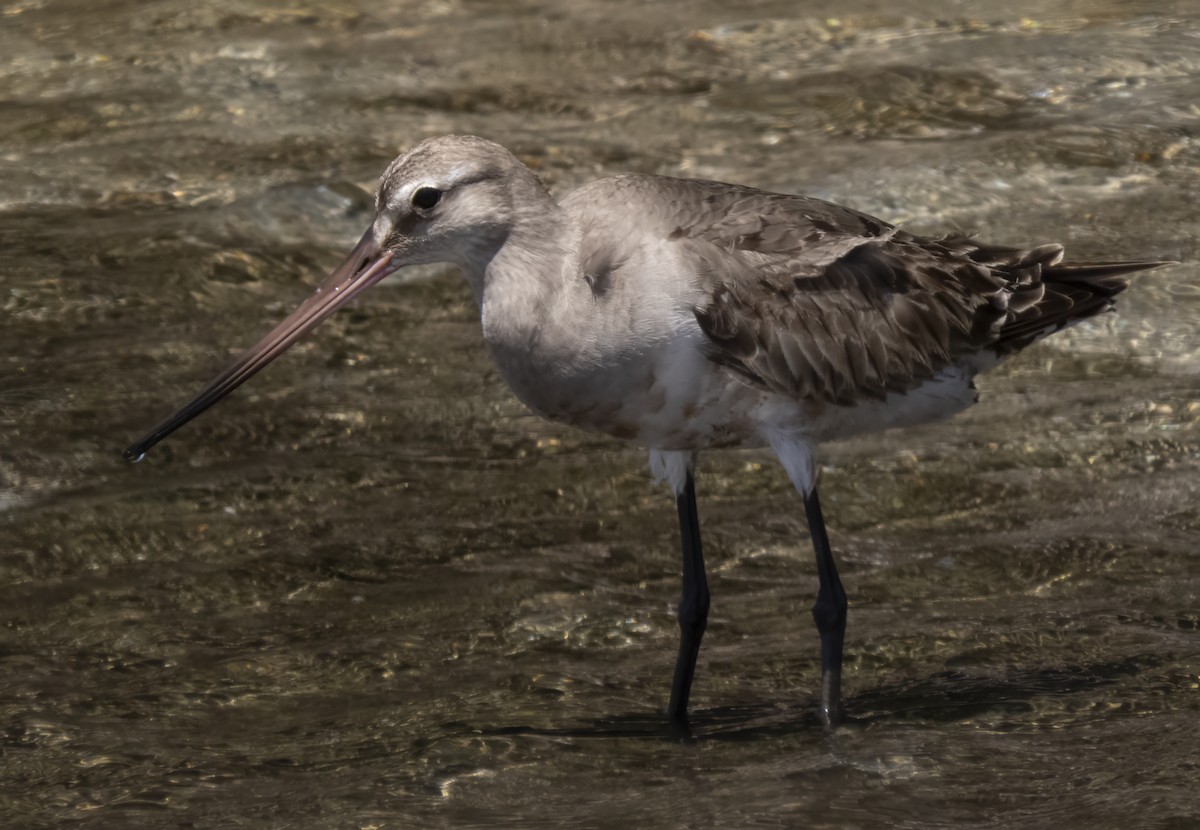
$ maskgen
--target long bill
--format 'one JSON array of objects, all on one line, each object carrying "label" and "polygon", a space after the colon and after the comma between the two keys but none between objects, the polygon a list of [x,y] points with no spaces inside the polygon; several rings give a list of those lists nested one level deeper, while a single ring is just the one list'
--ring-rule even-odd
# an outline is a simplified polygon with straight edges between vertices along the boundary
[{"label": "long bill", "polygon": [[341,265],[293,312],[203,389],[196,397],[158,424],[141,439],[124,451],[123,457],[130,462],[138,462],[150,448],[218,402],[281,354],[306,333],[318,325],[340,307],[394,271],[392,264],[393,254],[381,250],[370,228]]}]

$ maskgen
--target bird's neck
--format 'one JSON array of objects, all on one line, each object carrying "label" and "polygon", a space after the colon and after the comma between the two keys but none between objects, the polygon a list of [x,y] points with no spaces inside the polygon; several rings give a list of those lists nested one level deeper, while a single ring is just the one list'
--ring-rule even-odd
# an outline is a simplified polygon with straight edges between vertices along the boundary
[{"label": "bird's neck", "polygon": [[564,316],[587,288],[578,264],[579,232],[570,216],[543,190],[515,202],[518,208],[507,235],[475,275],[468,274],[479,303],[485,336],[489,343],[516,344],[545,330],[547,326],[564,321]]},{"label": "bird's neck", "polygon": [[575,220],[546,194],[543,202],[535,202],[512,223],[507,237],[474,280],[480,307],[484,339],[503,377],[516,395],[537,412],[552,416],[552,405],[545,400],[546,392],[562,387],[593,363],[595,308],[594,298],[579,264],[580,233]]}]

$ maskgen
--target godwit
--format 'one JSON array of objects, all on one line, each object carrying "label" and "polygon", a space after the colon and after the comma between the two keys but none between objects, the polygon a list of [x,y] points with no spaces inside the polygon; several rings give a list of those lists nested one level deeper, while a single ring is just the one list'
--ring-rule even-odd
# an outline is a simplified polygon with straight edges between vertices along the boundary
[{"label": "godwit", "polygon": [[230,393],[346,302],[405,265],[440,262],[456,264],[466,276],[479,305],[485,341],[510,388],[526,405],[543,416],[649,447],[651,470],[674,491],[682,533],[683,589],[679,610],[681,637],[668,709],[672,721],[686,725],[689,694],[709,606],[693,480],[696,454],[707,448],[768,446],[803,497],[820,578],[813,614],[821,641],[820,717],[828,726],[838,722],[847,601],[827,538],[816,487],[815,449],[824,441],[944,418],[975,402],[974,375],[1044,336],[1111,308],[1114,297],[1128,286],[1120,275],[1165,264],[1159,261],[1064,263],[1062,245],[1010,248],[985,245],[966,237],[923,238],[851,209],[809,197],[771,193],[732,184],[628,174],[594,181],[555,201],[537,177],[505,148],[476,136],[446,136],[425,141],[390,164],[378,185],[375,220],[343,263],[303,304],[185,405],[125,452],[130,461]]}]

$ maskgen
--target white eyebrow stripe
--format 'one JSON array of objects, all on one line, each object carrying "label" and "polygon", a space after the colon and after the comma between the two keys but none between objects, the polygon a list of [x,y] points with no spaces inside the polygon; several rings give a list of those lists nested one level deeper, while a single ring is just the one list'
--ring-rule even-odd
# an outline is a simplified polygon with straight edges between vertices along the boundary
[{"label": "white eyebrow stripe", "polygon": [[428,179],[401,185],[389,191],[387,207],[392,210],[399,210],[409,205],[413,194],[422,187],[428,187],[447,192],[457,187],[483,180],[490,175],[488,171],[479,169],[471,162],[465,162],[450,168],[442,179],[436,180]]},{"label": "white eyebrow stripe", "polygon": [[410,204],[412,196],[419,189],[425,187],[431,187],[440,190],[448,189],[444,187],[429,181],[425,181],[412,184],[407,184],[395,190],[390,194],[391,198],[387,206],[394,210]]}]

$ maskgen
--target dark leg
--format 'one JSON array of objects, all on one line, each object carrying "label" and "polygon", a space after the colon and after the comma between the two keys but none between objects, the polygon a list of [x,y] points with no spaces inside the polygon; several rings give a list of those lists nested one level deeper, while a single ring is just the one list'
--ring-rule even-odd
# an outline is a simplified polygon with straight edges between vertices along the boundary
[{"label": "dark leg", "polygon": [[819,593],[812,612],[820,636],[822,676],[820,716],[826,726],[835,726],[841,718],[841,674],[847,610],[847,598],[836,568],[826,531],[815,485],[813,489],[805,498],[805,509],[816,556],[819,578]]},{"label": "dark leg", "polygon": [[710,598],[703,561],[693,478],[689,471],[684,491],[676,498],[681,529],[683,566],[683,590],[679,608],[679,619],[681,637],[668,710],[669,717],[677,724],[686,724],[689,694],[701,641],[706,627]]}]

